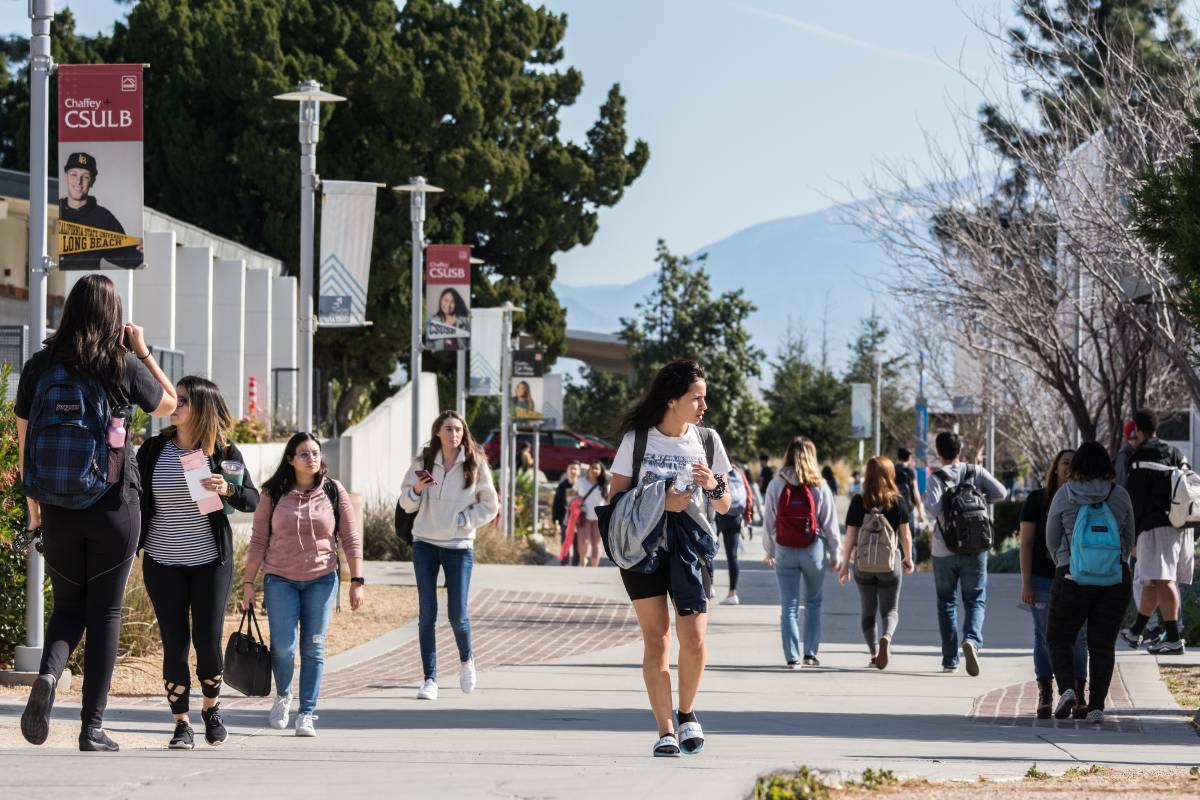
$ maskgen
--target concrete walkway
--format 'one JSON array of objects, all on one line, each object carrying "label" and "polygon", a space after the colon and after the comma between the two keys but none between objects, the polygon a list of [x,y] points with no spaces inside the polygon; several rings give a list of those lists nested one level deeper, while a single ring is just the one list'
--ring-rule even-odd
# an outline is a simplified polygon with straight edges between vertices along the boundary
[{"label": "concrete walkway", "polygon": [[[457,690],[457,660],[446,627],[438,649],[443,658],[441,699],[434,704],[413,699],[420,672],[413,626],[330,660],[315,740],[265,728],[265,702],[230,698],[225,703],[232,739],[222,748],[183,753],[129,747],[112,757],[47,746],[0,749],[0,797],[147,798],[164,794],[243,797],[354,796],[583,798],[744,797],[759,773],[800,764],[854,773],[871,766],[936,778],[1000,778],[1022,775],[1033,761],[1053,772],[1078,764],[1191,765],[1200,761],[1199,740],[1159,679],[1153,658],[1141,653],[1122,653],[1108,722],[1099,729],[1073,723],[1031,722],[1026,684],[1031,676],[1029,615],[1017,608],[1017,576],[991,576],[982,676],[941,675],[931,575],[906,576],[893,661],[885,672],[870,670],[859,630],[857,591],[830,578],[824,591],[822,668],[783,671],[774,575],[761,562],[757,539],[743,555],[742,606],[714,608],[710,622],[709,665],[697,710],[710,740],[703,755],[672,760],[649,758],[655,732],[640,676],[641,644],[618,577],[612,568],[476,567],[472,590],[480,689],[468,696]],[[118,740],[166,744],[171,725],[162,704],[115,700],[105,722]],[[367,574],[372,582],[411,583],[409,564],[370,564]],[[64,703],[55,711],[55,726],[75,731],[78,707]],[[0,729],[15,727],[21,705],[0,701]],[[718,597],[724,596],[725,573],[718,574]],[[333,624],[353,624],[345,612]]]}]

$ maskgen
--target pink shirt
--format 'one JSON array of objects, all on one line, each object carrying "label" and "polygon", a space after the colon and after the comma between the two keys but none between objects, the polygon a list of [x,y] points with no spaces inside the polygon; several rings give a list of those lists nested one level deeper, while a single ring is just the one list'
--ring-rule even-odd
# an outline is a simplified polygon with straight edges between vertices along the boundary
[{"label": "pink shirt", "polygon": [[[295,581],[306,581],[324,576],[337,567],[333,538],[335,522],[332,506],[326,492],[319,486],[305,492],[295,489],[282,496],[273,509],[267,491],[263,489],[262,500],[255,511],[248,559],[260,558],[264,573]],[[348,490],[335,480],[339,492],[340,520],[340,545],[347,559],[362,557],[361,522],[355,518]],[[268,543],[268,514],[272,514],[270,538]]]}]

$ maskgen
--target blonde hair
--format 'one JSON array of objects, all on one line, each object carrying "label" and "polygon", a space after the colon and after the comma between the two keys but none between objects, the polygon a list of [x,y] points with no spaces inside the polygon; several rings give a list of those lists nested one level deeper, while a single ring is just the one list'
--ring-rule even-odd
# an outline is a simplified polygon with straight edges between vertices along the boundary
[{"label": "blonde hair", "polygon": [[815,444],[805,436],[797,436],[792,439],[787,449],[784,460],[784,464],[793,468],[799,481],[810,486],[819,486],[822,480],[820,472]]}]

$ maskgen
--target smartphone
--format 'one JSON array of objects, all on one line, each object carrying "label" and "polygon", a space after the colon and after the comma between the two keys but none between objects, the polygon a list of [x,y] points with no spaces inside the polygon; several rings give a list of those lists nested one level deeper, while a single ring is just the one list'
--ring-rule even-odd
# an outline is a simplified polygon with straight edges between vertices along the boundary
[{"label": "smartphone", "polygon": [[130,334],[128,328],[123,328],[121,339],[121,344],[124,349],[128,351],[132,351],[132,346],[130,340]]},{"label": "smartphone", "polygon": [[422,469],[416,472],[415,474],[418,480],[423,480],[428,482],[433,485],[437,485],[437,482],[429,471]]}]

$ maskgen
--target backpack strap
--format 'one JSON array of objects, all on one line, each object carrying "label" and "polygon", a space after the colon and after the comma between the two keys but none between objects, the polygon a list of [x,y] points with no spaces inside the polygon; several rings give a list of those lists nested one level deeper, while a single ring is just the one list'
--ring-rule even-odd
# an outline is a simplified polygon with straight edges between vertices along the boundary
[{"label": "backpack strap", "polygon": [[634,449],[632,461],[632,470],[631,481],[633,485],[637,486],[641,468],[644,458],[648,440],[648,429],[638,429],[634,431]]},{"label": "backpack strap", "polygon": [[340,492],[333,480],[327,477],[324,480],[322,488],[329,499],[332,506],[335,524],[334,531],[335,551],[336,551],[339,539],[340,529]]},{"label": "backpack strap", "polygon": [[697,431],[704,447],[707,465],[711,470],[715,457],[715,432],[710,428],[697,426]]}]

